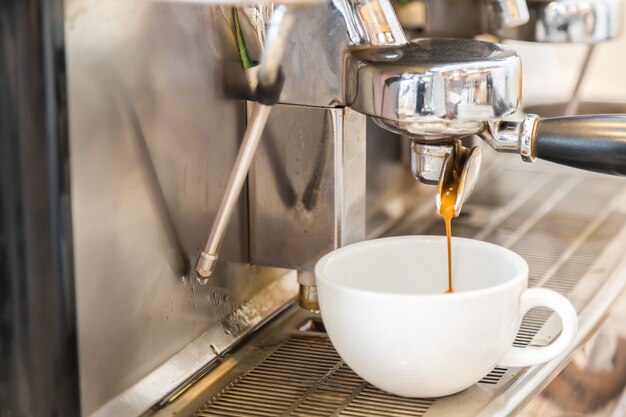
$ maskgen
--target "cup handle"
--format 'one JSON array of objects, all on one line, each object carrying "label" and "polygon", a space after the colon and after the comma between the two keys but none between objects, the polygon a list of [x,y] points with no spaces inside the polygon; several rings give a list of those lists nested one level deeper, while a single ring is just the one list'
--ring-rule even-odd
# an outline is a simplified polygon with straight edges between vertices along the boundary
[{"label": "cup handle", "polygon": [[524,291],[521,297],[520,306],[520,312],[523,317],[529,310],[535,307],[546,307],[552,310],[560,317],[562,324],[562,330],[559,336],[547,346],[539,347],[511,347],[500,362],[500,366],[509,367],[526,367],[550,361],[564,352],[574,339],[578,328],[578,316],[573,306],[566,298],[552,290],[537,288],[532,288]]}]

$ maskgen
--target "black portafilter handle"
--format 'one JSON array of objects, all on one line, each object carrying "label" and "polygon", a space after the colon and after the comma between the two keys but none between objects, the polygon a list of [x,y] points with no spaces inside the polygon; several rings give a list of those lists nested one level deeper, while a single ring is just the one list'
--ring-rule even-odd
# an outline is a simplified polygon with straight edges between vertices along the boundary
[{"label": "black portafilter handle", "polygon": [[575,116],[539,119],[533,136],[534,156],[541,159],[576,168],[607,174],[626,176],[626,115],[581,115]]}]

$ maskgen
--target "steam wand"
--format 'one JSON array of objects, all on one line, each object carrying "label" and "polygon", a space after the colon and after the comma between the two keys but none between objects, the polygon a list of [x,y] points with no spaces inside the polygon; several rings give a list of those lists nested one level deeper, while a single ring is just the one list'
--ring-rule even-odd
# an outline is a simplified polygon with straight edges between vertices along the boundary
[{"label": "steam wand", "polygon": [[219,250],[231,216],[245,180],[271,111],[272,105],[278,102],[283,82],[283,75],[280,68],[280,64],[287,41],[287,37],[295,19],[292,10],[285,5],[279,5],[274,10],[272,15],[267,39],[256,74],[255,101],[254,107],[233,167],[216,217],[209,237],[206,244],[197,261],[195,270],[201,277],[206,278],[210,277],[216,265],[219,255]]}]

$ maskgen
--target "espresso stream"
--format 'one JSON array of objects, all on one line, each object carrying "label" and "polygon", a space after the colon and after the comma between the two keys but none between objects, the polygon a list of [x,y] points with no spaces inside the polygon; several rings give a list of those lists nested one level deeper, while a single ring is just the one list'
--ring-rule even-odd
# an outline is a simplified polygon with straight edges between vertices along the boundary
[{"label": "espresso stream", "polygon": [[457,198],[458,190],[462,169],[464,156],[463,152],[457,149],[453,149],[452,157],[454,161],[451,172],[445,180],[441,189],[440,200],[440,214],[445,221],[447,241],[448,269],[448,289],[445,293],[451,293],[454,291],[452,277],[452,248],[451,243],[452,219],[455,215],[455,205]]},{"label": "espresso stream", "polygon": [[443,218],[445,222],[447,241],[448,267],[448,289],[445,293],[453,293],[452,272],[452,252],[451,241],[452,219],[454,216],[454,208],[457,196],[458,186],[458,179],[454,179],[442,189],[440,210],[440,214]]}]

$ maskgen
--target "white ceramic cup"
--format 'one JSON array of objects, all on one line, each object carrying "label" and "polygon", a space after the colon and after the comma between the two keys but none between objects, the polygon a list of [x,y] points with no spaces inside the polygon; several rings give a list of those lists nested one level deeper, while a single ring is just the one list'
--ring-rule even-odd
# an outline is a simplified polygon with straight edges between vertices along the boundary
[{"label": "white ceramic cup", "polygon": [[[407,236],[386,238],[361,242],[338,249],[324,256],[315,267],[321,313],[329,338],[344,361],[362,378],[381,389],[398,395],[410,397],[437,397],[456,393],[476,383],[496,366],[523,367],[546,362],[561,354],[574,339],[578,324],[576,312],[568,300],[554,291],[543,289],[527,289],[528,265],[519,255],[503,247],[476,240],[453,238],[453,283],[455,292],[447,295],[447,250],[445,236]],[[556,312],[562,321],[562,332],[548,346],[519,348],[512,345],[524,314],[534,307],[546,307]]]}]

